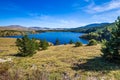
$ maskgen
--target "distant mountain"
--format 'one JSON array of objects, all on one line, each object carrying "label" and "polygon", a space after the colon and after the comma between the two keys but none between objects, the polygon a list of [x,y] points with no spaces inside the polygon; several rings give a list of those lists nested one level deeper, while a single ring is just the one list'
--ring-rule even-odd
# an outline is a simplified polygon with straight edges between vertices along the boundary
[{"label": "distant mountain", "polygon": [[88,25],[75,28],[68,29],[68,31],[76,32],[80,32],[87,33],[97,31],[95,30],[103,28],[112,24],[110,23],[96,23],[94,24],[90,24]]},{"label": "distant mountain", "polygon": [[36,27],[38,26],[32,27],[28,27],[17,25],[1,26],[0,25],[0,30],[12,30],[25,31],[38,30],[63,30],[67,31],[80,32],[89,32],[90,30],[93,31],[97,28],[101,28],[111,24],[112,23],[96,23],[94,24],[90,24],[85,26],[74,28],[54,28],[40,27]]},{"label": "distant mountain", "polygon": [[23,26],[17,25],[10,25],[8,26],[0,26],[0,30],[12,30],[25,31],[29,29]]},{"label": "distant mountain", "polygon": [[66,28],[53,28],[41,27],[28,27],[17,25],[11,25],[7,26],[0,26],[0,30],[12,30],[25,31],[38,30],[64,30]]},{"label": "distant mountain", "polygon": [[84,27],[88,28],[93,27],[97,27],[106,26],[110,24],[111,23],[96,23],[94,24],[90,24],[85,26],[81,26]]},{"label": "distant mountain", "polygon": [[8,26],[0,26],[0,30],[12,30],[25,31],[38,30],[49,30],[51,28],[41,27],[28,27],[17,25],[10,25]]}]

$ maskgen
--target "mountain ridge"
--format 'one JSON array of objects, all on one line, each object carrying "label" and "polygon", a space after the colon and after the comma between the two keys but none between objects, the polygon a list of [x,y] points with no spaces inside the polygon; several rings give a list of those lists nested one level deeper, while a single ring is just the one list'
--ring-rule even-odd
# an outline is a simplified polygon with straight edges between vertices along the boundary
[{"label": "mountain ridge", "polygon": [[111,23],[92,23],[94,24],[89,24],[81,27],[99,27],[105,25],[109,25]]},{"label": "mountain ridge", "polygon": [[18,25],[12,25],[4,26],[0,26],[0,30],[20,30],[21,31],[22,30],[24,31],[31,30],[29,31],[34,30],[67,30],[65,29],[70,30],[71,29],[72,30],[84,28],[92,28],[97,27],[106,26],[112,23],[92,23],[94,24],[89,24],[84,26],[73,28],[54,28],[42,27],[32,26],[34,27],[29,27]]}]

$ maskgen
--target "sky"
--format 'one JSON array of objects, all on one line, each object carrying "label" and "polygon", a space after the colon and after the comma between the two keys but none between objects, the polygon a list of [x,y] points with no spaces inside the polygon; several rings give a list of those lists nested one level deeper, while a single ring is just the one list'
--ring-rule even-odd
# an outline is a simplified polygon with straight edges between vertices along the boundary
[{"label": "sky", "polygon": [[28,27],[40,27],[57,28],[70,28],[83,26],[88,24],[97,23],[101,23],[108,22],[110,23],[115,21],[120,14],[120,0],[0,0],[0,26],[15,25],[20,25]]}]

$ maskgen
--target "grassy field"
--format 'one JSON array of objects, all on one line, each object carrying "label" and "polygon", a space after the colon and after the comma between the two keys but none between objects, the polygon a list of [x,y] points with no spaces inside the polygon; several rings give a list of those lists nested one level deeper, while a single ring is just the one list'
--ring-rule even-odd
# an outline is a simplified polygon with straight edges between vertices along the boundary
[{"label": "grassy field", "polygon": [[[110,63],[101,58],[101,50],[100,52],[101,47],[100,45],[94,46],[85,46],[85,45],[81,47],[74,47],[74,45],[66,45],[52,46],[47,49],[49,50],[39,51],[32,57],[20,57],[14,56],[18,51],[16,45],[15,47],[15,43],[16,39],[6,38],[0,38],[0,58],[5,59],[10,58],[13,60],[10,62],[6,62],[10,65],[8,66],[6,66],[0,67],[1,68],[0,70],[4,70],[7,69],[7,73],[5,74],[13,74],[8,77],[8,78],[12,78],[12,80],[34,80],[120,80],[120,65],[114,64],[115,63]],[[0,74],[2,75],[0,79],[3,79],[8,80],[6,79],[5,79],[4,74]],[[6,63],[0,63],[2,65],[6,65]],[[3,67],[8,67],[4,69]],[[18,76],[16,77],[15,77],[16,75]],[[18,75],[19,74],[19,77]]]}]

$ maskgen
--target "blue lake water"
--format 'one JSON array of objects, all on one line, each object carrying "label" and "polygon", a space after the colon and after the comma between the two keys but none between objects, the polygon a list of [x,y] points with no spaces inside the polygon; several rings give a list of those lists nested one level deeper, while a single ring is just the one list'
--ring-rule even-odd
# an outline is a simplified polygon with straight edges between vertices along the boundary
[{"label": "blue lake water", "polygon": [[[53,43],[54,44],[57,38],[58,40],[59,38],[60,44],[70,43],[68,42],[71,40],[74,42],[80,41],[81,42],[84,44],[87,44],[89,42],[86,40],[78,37],[80,36],[84,34],[85,33],[80,33],[66,32],[43,32],[45,33],[31,34],[27,35],[29,36],[29,38],[44,39],[45,39],[49,42]],[[20,38],[23,36],[9,36],[12,38]]]}]

